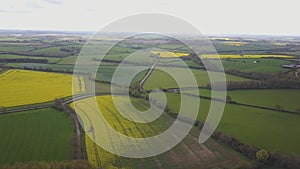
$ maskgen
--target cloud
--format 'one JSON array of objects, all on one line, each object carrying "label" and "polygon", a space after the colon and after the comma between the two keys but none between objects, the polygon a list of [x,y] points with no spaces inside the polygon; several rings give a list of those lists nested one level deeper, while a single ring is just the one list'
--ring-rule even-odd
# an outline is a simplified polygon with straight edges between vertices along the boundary
[{"label": "cloud", "polygon": [[63,1],[61,0],[43,0],[45,1],[52,4],[59,5],[63,4]]},{"label": "cloud", "polygon": [[21,10],[0,10],[0,13],[20,13],[24,14],[25,13],[29,13],[29,11]]},{"label": "cloud", "polygon": [[43,7],[39,4],[34,2],[27,2],[26,5],[26,7],[33,8],[34,9],[38,9]]}]

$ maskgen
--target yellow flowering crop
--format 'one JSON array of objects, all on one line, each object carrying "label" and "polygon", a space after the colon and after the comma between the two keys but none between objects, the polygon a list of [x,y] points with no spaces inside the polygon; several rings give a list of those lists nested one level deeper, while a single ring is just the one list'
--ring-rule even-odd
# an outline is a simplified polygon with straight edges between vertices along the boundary
[{"label": "yellow flowering crop", "polygon": [[182,57],[190,55],[188,54],[190,53],[175,52],[160,51],[151,51],[151,53],[155,55],[159,55],[159,57],[166,57],[164,58],[173,57]]},{"label": "yellow flowering crop", "polygon": [[[50,101],[55,99],[72,95],[72,75],[53,73],[33,71],[23,70],[9,70],[4,73],[0,75],[0,107],[8,107],[39,103],[44,102]],[[74,88],[76,92],[84,91],[84,83],[82,78],[80,78],[81,86],[79,86],[79,82]]]}]

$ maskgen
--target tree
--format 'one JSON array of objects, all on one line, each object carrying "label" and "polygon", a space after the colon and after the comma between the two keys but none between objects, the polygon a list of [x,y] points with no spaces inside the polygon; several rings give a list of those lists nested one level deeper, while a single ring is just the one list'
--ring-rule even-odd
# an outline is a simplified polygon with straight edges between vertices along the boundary
[{"label": "tree", "polygon": [[226,97],[226,101],[229,102],[233,101],[232,100],[231,96],[227,95]]},{"label": "tree", "polygon": [[262,149],[256,152],[256,160],[259,162],[264,163],[268,160],[269,156],[269,153],[266,151],[268,150]]},{"label": "tree", "polygon": [[283,110],[284,109],[283,106],[279,105],[281,104],[277,104],[276,103],[275,108],[279,110]]}]

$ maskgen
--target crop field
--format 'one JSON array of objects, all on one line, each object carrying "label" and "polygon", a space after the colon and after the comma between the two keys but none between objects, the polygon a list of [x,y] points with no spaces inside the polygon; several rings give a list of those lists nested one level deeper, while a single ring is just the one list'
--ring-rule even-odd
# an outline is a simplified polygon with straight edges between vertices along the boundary
[{"label": "crop field", "polygon": [[[142,159],[135,159],[120,157],[110,153],[95,145],[87,135],[86,138],[86,146],[88,155],[88,159],[95,167],[112,168],[190,168],[188,169],[196,168],[210,168],[217,167],[223,164],[228,167],[232,167],[236,162],[240,160],[240,156],[236,153],[222,146],[212,139],[202,145],[197,142],[197,138],[200,130],[193,127],[193,131],[178,145],[173,149],[161,155],[154,157]],[[100,110],[102,114],[108,122],[110,126],[120,133],[136,138],[153,136],[158,134],[167,129],[168,125],[171,125],[174,119],[165,114],[164,114],[158,119],[153,122],[144,124],[142,123],[135,123],[128,120],[118,113],[118,112],[114,106],[110,95],[103,95],[96,98]],[[89,98],[83,100],[77,101],[70,106],[76,106],[80,108],[85,108],[86,112],[79,111],[78,113],[87,129],[91,128],[87,126],[99,127],[99,120],[93,116],[95,109],[86,103],[94,98]],[[133,98],[131,100],[136,109],[145,110],[148,108],[148,104],[144,100]],[[101,129],[101,132],[95,132],[94,134],[96,138],[106,139],[103,135],[109,136],[111,133]],[[128,149],[125,147],[112,140],[111,140],[106,143],[116,147],[121,151]],[[127,104],[128,100],[119,95],[117,98],[119,102]]]},{"label": "crop field", "polygon": [[252,59],[269,58],[294,58],[294,56],[282,55],[265,55],[267,54],[261,55],[248,55],[244,54],[246,55],[242,55],[230,54],[231,55],[223,54],[218,54],[220,55],[212,54],[205,54],[201,55],[201,58],[216,59],[216,58],[225,59],[239,59],[248,58]]},{"label": "crop field", "polygon": [[177,67],[182,66],[182,61],[188,66],[196,68],[201,68],[201,66],[193,61],[191,60],[183,60],[175,58],[176,59],[172,58],[158,58],[158,66],[162,66]]},{"label": "crop field", "polygon": [[226,41],[221,43],[232,46],[242,46],[247,44],[247,42],[243,42],[231,41]]},{"label": "crop field", "polygon": [[[97,79],[101,81],[111,81],[115,71],[116,71],[117,66],[100,66],[97,73]],[[121,75],[119,75],[119,77],[118,81],[122,82],[122,78],[127,79],[130,77],[128,75],[138,70],[138,67],[126,66],[120,66],[118,67],[121,71]],[[132,81],[133,82],[135,82],[141,79],[145,75],[146,71],[142,71],[136,76],[135,77]]]},{"label": "crop field", "polygon": [[[300,140],[300,134],[295,134],[300,132],[300,115],[291,114],[275,111],[261,109],[249,107],[230,104],[226,104],[222,119],[218,127],[218,130],[222,131],[232,136],[245,143],[257,146],[261,148],[264,148],[270,151],[278,151],[290,154],[300,155],[300,146],[297,141]],[[167,93],[168,103],[169,108],[174,112],[178,112],[180,105],[180,94],[171,93]],[[201,99],[200,104],[200,108],[198,118],[200,121],[204,121],[206,119],[210,104],[210,100]]]},{"label": "crop field", "polygon": [[66,114],[51,108],[27,111],[11,114],[0,115],[0,133],[1,137],[0,142],[0,165],[7,164],[12,164],[15,162],[38,161],[61,161],[71,159],[71,148],[70,141],[73,134],[73,128],[71,122]]},{"label": "crop field", "polygon": [[47,59],[49,63],[55,63],[59,61],[60,60],[61,60],[60,58],[48,57],[35,57],[31,56],[17,55],[4,54],[0,54],[0,59],[24,59],[28,58],[29,59]]},{"label": "crop field", "polygon": [[64,58],[59,62],[57,63],[60,64],[75,65],[77,58],[77,56],[69,56],[65,58]]},{"label": "crop field", "polygon": [[[294,89],[258,89],[256,90],[239,90],[227,91],[227,95],[231,97],[231,100],[241,103],[252,105],[267,107],[272,108],[277,108],[278,104],[282,109],[291,111],[298,112],[300,111],[299,99],[300,99],[300,90]],[[205,96],[211,97],[211,90],[201,89],[200,91],[200,95]],[[184,91],[184,93],[188,93],[190,91]]]},{"label": "crop field", "polygon": [[59,56],[64,57],[72,54],[70,52],[66,52],[61,50],[62,48],[62,46],[51,46],[53,47],[48,47],[35,50],[31,51],[31,52],[35,54],[39,54],[47,56]]},{"label": "crop field", "polygon": [[[20,70],[9,70],[4,73],[0,75],[0,94],[0,107],[9,107],[30,104],[45,102],[50,101],[55,99],[72,95],[72,76],[64,74],[50,73],[34,71]],[[80,78],[80,83],[81,85],[75,86],[75,91],[78,92],[84,91],[84,82],[82,78]]]},{"label": "crop field", "polygon": [[51,70],[66,71],[73,71],[74,67],[73,65],[65,65],[53,64],[49,64],[33,63],[7,63],[6,65],[11,67],[21,69],[26,68],[35,69],[39,70],[37,69],[47,69]]},{"label": "crop field", "polygon": [[[177,86],[176,82],[170,75],[163,71],[162,70],[154,69],[154,70],[150,77],[149,77],[144,85],[144,89],[148,90],[152,89],[165,88],[177,88]],[[197,69],[191,69],[197,82],[199,86],[207,86],[208,82],[210,84],[208,74],[206,71]],[[184,78],[192,78],[186,76],[183,71],[184,68],[180,68],[171,67],[167,68],[163,68],[170,72],[177,73],[175,74],[181,75],[181,79],[184,80]],[[237,76],[229,75],[227,73],[226,77],[227,81],[246,81],[250,79],[248,79],[242,78]],[[217,77],[221,75],[220,73],[215,72],[211,72],[213,75]],[[190,86],[180,86],[183,87],[192,87]]]},{"label": "crop field", "polygon": [[33,49],[35,49],[29,45],[25,44],[20,44],[18,43],[14,44],[10,44],[0,43],[0,51],[27,51]]},{"label": "crop field", "polygon": [[158,51],[157,51],[151,51],[152,54],[157,55],[160,57],[165,58],[169,58],[180,57],[189,56],[189,53],[175,52]]},{"label": "crop field", "polygon": [[[265,73],[274,74],[279,72],[280,71],[284,72],[288,70],[281,67],[285,64],[289,64],[293,63],[287,60],[271,59],[226,59],[222,59],[222,63],[225,70],[238,70],[246,72],[254,72]],[[213,60],[209,61],[213,63]]]}]

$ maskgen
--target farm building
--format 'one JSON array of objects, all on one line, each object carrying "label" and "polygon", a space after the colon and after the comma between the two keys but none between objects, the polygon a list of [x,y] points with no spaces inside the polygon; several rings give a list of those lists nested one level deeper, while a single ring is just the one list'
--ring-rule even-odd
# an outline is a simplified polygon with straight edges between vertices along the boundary
[{"label": "farm building", "polygon": [[290,64],[288,65],[282,65],[283,68],[300,68],[300,64]]}]

